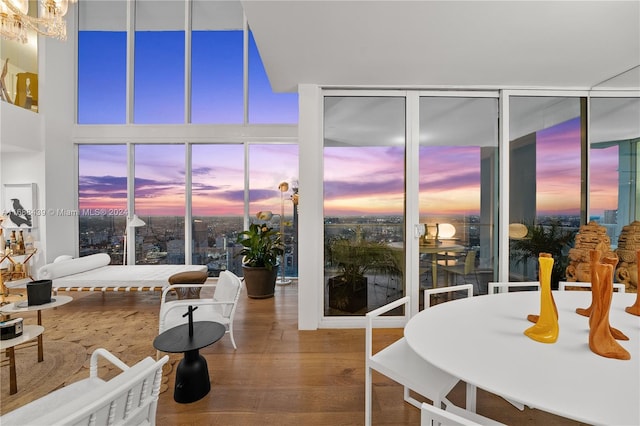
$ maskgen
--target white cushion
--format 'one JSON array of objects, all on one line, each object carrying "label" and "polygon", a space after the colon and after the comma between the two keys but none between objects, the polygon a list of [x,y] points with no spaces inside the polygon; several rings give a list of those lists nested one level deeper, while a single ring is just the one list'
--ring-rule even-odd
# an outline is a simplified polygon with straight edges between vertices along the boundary
[{"label": "white cushion", "polygon": [[38,271],[37,275],[38,279],[53,279],[88,271],[94,269],[111,264],[111,257],[105,253],[100,253],[78,258],[55,262],[42,266]]},{"label": "white cushion", "polygon": [[60,255],[54,259],[53,263],[57,263],[59,262],[73,259],[73,256],[69,255]]}]

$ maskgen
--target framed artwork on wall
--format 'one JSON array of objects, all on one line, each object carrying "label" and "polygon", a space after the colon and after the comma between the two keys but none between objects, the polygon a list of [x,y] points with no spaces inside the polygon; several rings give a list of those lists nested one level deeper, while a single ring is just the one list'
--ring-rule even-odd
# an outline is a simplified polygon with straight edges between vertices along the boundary
[{"label": "framed artwork on wall", "polygon": [[5,218],[1,225],[5,228],[36,228],[38,214],[37,205],[36,183],[28,183],[26,184],[4,184],[2,198],[2,214]]}]

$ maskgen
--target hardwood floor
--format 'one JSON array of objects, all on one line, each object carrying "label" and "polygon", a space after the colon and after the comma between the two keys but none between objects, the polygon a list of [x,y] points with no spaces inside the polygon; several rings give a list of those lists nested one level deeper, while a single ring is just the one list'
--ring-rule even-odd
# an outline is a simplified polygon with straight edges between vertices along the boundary
[{"label": "hardwood floor", "polygon": [[[228,336],[201,351],[208,363],[212,387],[208,395],[196,403],[180,404],[173,401],[174,371],[169,374],[168,390],[160,395],[157,413],[157,423],[163,425],[363,425],[364,421],[364,329],[339,329],[308,331],[297,331],[297,286],[295,280],[292,285],[277,287],[275,298],[262,300],[249,299],[243,289],[235,321],[235,337],[238,347],[235,352]],[[373,424],[378,425],[420,425],[420,411],[404,402],[402,387],[381,375],[374,374],[374,401]],[[578,423],[535,410],[527,409],[521,412],[502,399],[479,390],[478,399],[478,412],[508,424],[519,425],[574,425]],[[159,295],[127,293],[101,295],[94,293],[69,293],[75,300],[64,307],[69,310],[123,308],[139,311],[157,311],[159,307]],[[403,335],[400,329],[382,329],[375,332],[376,345],[383,346]],[[452,401],[464,406],[464,386],[459,384],[449,397]],[[145,326],[157,329],[157,322]]]}]

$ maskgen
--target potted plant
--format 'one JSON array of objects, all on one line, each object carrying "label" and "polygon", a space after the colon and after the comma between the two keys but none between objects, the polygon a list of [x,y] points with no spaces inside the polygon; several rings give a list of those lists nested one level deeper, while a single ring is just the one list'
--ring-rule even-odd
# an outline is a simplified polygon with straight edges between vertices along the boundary
[{"label": "potted plant", "polygon": [[280,233],[265,224],[251,224],[248,230],[241,232],[237,238],[237,242],[243,246],[242,250],[236,255],[243,256],[242,260],[243,266],[243,274],[247,289],[247,293],[250,298],[257,298],[259,299],[273,297],[275,290],[275,285],[277,274],[278,259],[284,252],[283,246]]},{"label": "potted plant", "polygon": [[569,262],[568,253],[569,249],[574,245],[575,240],[576,230],[568,229],[563,229],[558,222],[553,222],[548,225],[527,225],[528,232],[525,238],[512,240],[511,251],[511,259],[514,260],[516,265],[521,264],[525,264],[531,259],[537,259],[540,253],[550,253],[554,260],[551,278],[551,284],[553,289],[557,289],[559,281],[563,279]]},{"label": "potted plant", "polygon": [[346,312],[355,313],[367,306],[367,290],[368,280],[365,273],[372,271],[387,273],[399,274],[400,270],[396,263],[390,248],[380,243],[370,241],[356,240],[345,238],[337,238],[328,244],[328,252],[329,260],[337,269],[337,275],[328,279],[329,307]]}]

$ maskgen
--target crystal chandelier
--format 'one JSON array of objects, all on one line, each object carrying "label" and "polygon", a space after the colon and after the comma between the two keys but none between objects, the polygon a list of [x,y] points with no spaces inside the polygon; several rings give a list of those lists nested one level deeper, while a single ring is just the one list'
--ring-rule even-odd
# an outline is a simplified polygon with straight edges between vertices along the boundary
[{"label": "crystal chandelier", "polygon": [[3,39],[18,41],[22,43],[27,43],[27,30],[33,30],[42,35],[56,38],[62,40],[66,40],[66,24],[63,18],[67,11],[69,3],[74,3],[78,0],[38,0],[40,9],[37,17],[29,15],[29,0],[0,0],[0,34]]}]

